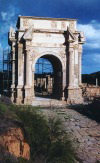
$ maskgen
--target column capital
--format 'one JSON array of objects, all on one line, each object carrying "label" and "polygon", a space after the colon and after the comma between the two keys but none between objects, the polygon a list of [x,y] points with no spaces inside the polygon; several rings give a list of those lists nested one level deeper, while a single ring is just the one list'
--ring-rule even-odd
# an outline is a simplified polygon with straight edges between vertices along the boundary
[{"label": "column capital", "polygon": [[73,43],[69,43],[69,49],[72,48],[73,50],[74,46]]},{"label": "column capital", "polygon": [[83,50],[82,45],[79,44],[78,48],[78,52],[81,53],[82,53]]},{"label": "column capital", "polygon": [[74,44],[76,45],[73,45],[73,49],[76,50],[78,50],[79,47],[78,44]]},{"label": "column capital", "polygon": [[18,48],[23,48],[23,44],[19,42],[18,43]]},{"label": "column capital", "polygon": [[74,47],[74,44],[70,42],[69,45],[69,51],[73,51]]}]

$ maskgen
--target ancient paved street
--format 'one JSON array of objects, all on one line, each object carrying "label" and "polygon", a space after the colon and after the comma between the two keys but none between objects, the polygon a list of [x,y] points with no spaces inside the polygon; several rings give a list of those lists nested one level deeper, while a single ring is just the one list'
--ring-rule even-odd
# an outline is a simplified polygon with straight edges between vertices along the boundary
[{"label": "ancient paved street", "polygon": [[47,109],[43,109],[43,113],[47,115],[52,116],[56,114],[58,114],[62,119],[64,123],[65,129],[68,134],[71,135],[70,138],[75,141],[72,142],[76,142],[77,146],[77,150],[76,151],[78,156],[81,161],[78,162],[87,163],[96,163],[100,161],[100,124],[93,120],[89,119],[85,116],[82,115],[76,111],[71,109],[55,109],[57,110],[50,109],[52,110]]}]

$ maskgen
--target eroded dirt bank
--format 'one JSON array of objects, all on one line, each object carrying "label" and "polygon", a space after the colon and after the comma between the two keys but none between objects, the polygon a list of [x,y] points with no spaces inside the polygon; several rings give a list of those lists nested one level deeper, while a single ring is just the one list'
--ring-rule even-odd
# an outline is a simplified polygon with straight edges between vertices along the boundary
[{"label": "eroded dirt bank", "polygon": [[1,162],[5,160],[6,161],[8,159],[12,160],[14,163],[17,159],[17,158],[21,157],[27,160],[31,159],[30,158],[30,148],[27,142],[26,142],[23,130],[20,126],[20,124],[19,124],[15,121],[10,120],[10,119],[2,117],[0,117],[0,160]]}]

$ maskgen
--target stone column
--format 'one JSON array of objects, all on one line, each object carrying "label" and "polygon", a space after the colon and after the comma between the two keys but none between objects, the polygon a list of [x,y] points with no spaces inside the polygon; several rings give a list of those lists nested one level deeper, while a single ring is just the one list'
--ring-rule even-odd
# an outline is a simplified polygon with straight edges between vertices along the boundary
[{"label": "stone column", "polygon": [[34,78],[35,70],[32,69],[32,99],[36,98],[35,97],[34,85],[35,83],[34,82]]},{"label": "stone column", "polygon": [[23,44],[19,43],[18,44],[18,78],[17,93],[17,99],[16,100],[17,104],[22,104],[23,100],[23,92],[24,78],[24,69],[23,54]]},{"label": "stone column", "polygon": [[26,84],[28,87],[29,83],[29,51],[27,49],[25,55],[26,53]]},{"label": "stone column", "polygon": [[74,52],[72,46],[69,50],[69,88],[68,86],[69,89],[74,87]]},{"label": "stone column", "polygon": [[[80,58],[77,57],[75,58],[76,53],[75,55],[75,49],[74,48],[70,48],[69,51],[69,81],[68,94],[68,98],[67,102],[70,103],[82,103],[83,101],[82,95],[82,91],[80,87],[79,86],[78,81],[77,84],[75,80],[77,79],[77,80],[79,79],[75,77],[75,69],[74,71],[76,64],[75,66],[75,62],[78,63],[74,60],[77,59],[77,60]],[[80,66],[82,65],[79,65],[79,67],[78,72],[80,70]],[[77,73],[80,75],[80,72]]]},{"label": "stone column", "polygon": [[62,88],[63,90],[62,97],[63,102],[66,98],[65,95],[66,97],[65,93],[66,95],[66,69],[64,69],[62,75],[63,75],[62,80]]},{"label": "stone column", "polygon": [[81,76],[82,70],[82,45],[80,45],[79,52],[78,53],[78,57],[79,69],[79,86],[81,86],[82,82],[82,74]]},{"label": "stone column", "polygon": [[74,49],[72,45],[70,46],[69,47],[69,80],[68,93],[68,97],[67,102],[69,103],[73,103],[74,99],[75,99],[74,92],[74,66],[75,68],[74,59]]},{"label": "stone column", "polygon": [[12,49],[11,47],[12,51],[11,50],[12,54],[12,80],[11,91],[12,89],[11,94],[11,101],[14,102],[15,98],[15,41],[13,41],[12,44]]},{"label": "stone column", "polygon": [[34,83],[32,84],[34,76],[34,74],[32,74],[32,61],[30,57],[30,51],[28,50],[27,49],[25,54],[26,56],[26,81],[24,89],[25,89],[25,95],[24,104],[31,104],[33,95],[34,95],[34,93],[33,89]]}]

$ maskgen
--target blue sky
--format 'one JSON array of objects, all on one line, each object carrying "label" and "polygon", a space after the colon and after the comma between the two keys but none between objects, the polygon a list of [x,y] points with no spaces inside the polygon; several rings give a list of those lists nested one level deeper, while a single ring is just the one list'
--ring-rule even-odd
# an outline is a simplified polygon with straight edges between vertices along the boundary
[{"label": "blue sky", "polygon": [[15,27],[18,15],[33,16],[51,17],[72,18],[76,18],[78,21],[78,29],[85,32],[86,42],[83,48],[83,60],[82,73],[90,73],[98,71],[100,71],[100,0],[0,0],[0,57],[1,59],[2,48],[7,48],[8,46],[8,33],[10,26],[11,26]]}]

